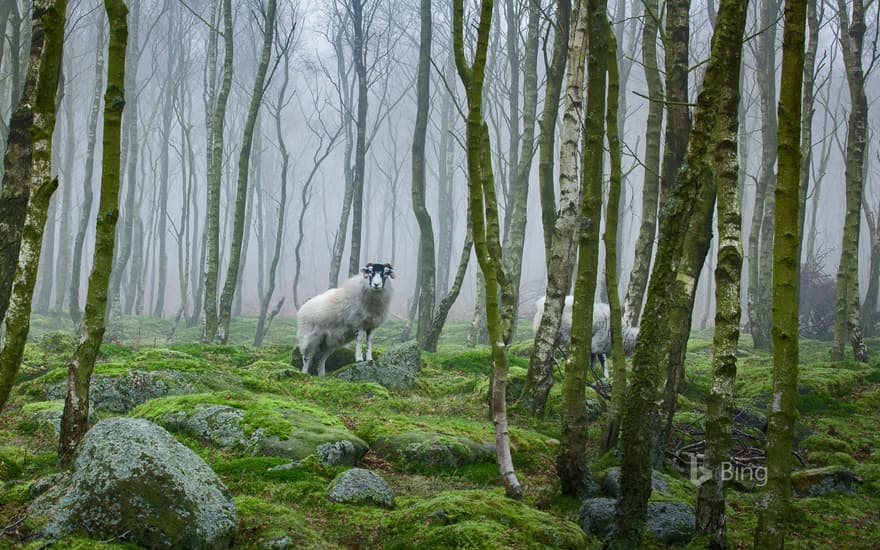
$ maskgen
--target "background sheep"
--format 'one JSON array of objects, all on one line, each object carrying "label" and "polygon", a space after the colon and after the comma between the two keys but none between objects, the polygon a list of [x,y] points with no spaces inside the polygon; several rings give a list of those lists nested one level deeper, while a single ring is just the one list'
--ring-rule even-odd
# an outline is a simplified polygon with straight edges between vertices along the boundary
[{"label": "background sheep", "polygon": [[[595,303],[593,307],[593,316],[591,350],[591,366],[598,359],[603,368],[604,375],[607,379],[609,374],[605,359],[607,355],[611,353],[612,338],[610,316],[610,306],[605,303]],[[559,336],[558,345],[563,348],[567,348],[570,343],[572,322],[573,296],[566,296]],[[639,329],[623,325],[623,338],[624,350],[627,356],[633,353]],[[536,301],[536,313],[533,320],[533,331],[537,332],[543,313],[546,296],[543,296]]]},{"label": "background sheep", "polygon": [[317,374],[322,377],[325,373],[325,360],[335,349],[357,338],[355,352],[357,361],[363,361],[362,345],[365,334],[367,347],[366,360],[372,360],[372,334],[384,321],[387,316],[392,297],[392,291],[387,279],[395,277],[391,264],[368,263],[359,274],[351,277],[338,288],[331,289],[310,299],[297,312],[299,345],[303,358],[302,373],[308,373],[312,363],[317,361]]}]

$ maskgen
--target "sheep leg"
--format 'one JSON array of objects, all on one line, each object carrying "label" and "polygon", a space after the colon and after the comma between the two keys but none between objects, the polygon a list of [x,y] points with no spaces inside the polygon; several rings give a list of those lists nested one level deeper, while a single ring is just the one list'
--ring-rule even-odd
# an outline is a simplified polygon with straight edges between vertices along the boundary
[{"label": "sheep leg", "polygon": [[302,356],[303,362],[302,369],[302,373],[309,374],[309,370],[312,358],[313,358],[313,353],[303,353]]},{"label": "sheep leg", "polygon": [[373,361],[372,352],[372,341],[373,331],[367,329],[366,334],[367,334],[366,339],[367,340],[366,359],[368,361]]},{"label": "sheep leg", "polygon": [[356,332],[356,341],[355,350],[356,362],[361,362],[364,360],[363,355],[362,343],[363,339],[363,331],[359,329]]},{"label": "sheep leg", "polygon": [[318,364],[317,368],[318,372],[318,376],[325,377],[325,363],[327,358],[329,354],[326,350],[321,350],[323,351],[319,351],[318,358]]}]

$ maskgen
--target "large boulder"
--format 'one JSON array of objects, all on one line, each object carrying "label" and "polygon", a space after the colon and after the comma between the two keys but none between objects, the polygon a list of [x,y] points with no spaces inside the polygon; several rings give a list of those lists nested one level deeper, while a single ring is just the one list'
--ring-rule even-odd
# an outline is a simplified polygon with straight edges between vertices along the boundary
[{"label": "large boulder", "polygon": [[431,468],[436,467],[454,468],[479,462],[490,462],[495,460],[496,451],[494,443],[488,442],[479,443],[465,437],[442,434],[434,432],[408,431],[400,434],[381,436],[376,439],[371,446],[372,451],[379,456],[403,467],[418,466]]},{"label": "large boulder", "polygon": [[294,408],[278,408],[267,412],[260,409],[258,404],[251,403],[251,410],[230,405],[200,403],[191,409],[187,408],[162,414],[156,421],[174,431],[185,433],[222,450],[254,455],[283,457],[298,460],[317,453],[323,445],[336,445],[331,449],[325,447],[324,454],[334,454],[338,464],[355,464],[368,450],[367,443],[343,428],[330,425],[314,415]]},{"label": "large boulder", "polygon": [[[126,413],[147,400],[168,395],[177,395],[194,393],[198,390],[182,373],[175,370],[164,370],[150,371],[133,369],[120,376],[97,375],[93,377],[89,390],[89,401],[95,409],[118,413]],[[66,382],[50,386],[46,389],[47,399],[52,400],[64,399],[67,392]]]},{"label": "large boulder", "polygon": [[96,424],[83,439],[71,473],[65,475],[50,489],[35,499],[30,508],[30,516],[43,518],[42,535],[55,539],[70,533],[83,533],[95,538],[120,538],[147,548],[175,548],[216,549],[229,547],[236,533],[237,519],[234,502],[225,485],[202,459],[160,427],[144,419],[112,418]]},{"label": "large boulder", "polygon": [[835,493],[840,493],[854,496],[856,492],[856,485],[861,482],[852,470],[843,466],[826,466],[828,467],[810,469],[798,471],[791,474],[791,482],[792,492],[795,497],[817,497]]},{"label": "large boulder", "polygon": [[[602,482],[602,489],[605,496],[616,499],[620,497],[620,468],[610,468],[606,473]],[[669,493],[668,483],[662,478],[656,470],[652,472],[652,490],[663,493]]]},{"label": "large boulder", "polygon": [[331,482],[328,497],[335,502],[353,504],[367,504],[391,508],[394,504],[394,495],[393,491],[386,481],[379,475],[369,470],[358,468],[353,468],[340,474]]},{"label": "large boulder", "polygon": [[646,520],[646,527],[653,537],[666,545],[688,543],[695,533],[696,518],[694,510],[690,505],[680,502],[649,502]]},{"label": "large boulder", "polygon": [[[695,532],[695,514],[693,508],[686,503],[653,501],[648,503],[645,527],[652,537],[665,544],[680,544],[688,542],[693,536]],[[617,500],[610,498],[591,498],[583,501],[579,513],[580,524],[585,532],[596,537],[601,540],[607,540],[613,536]]]},{"label": "large boulder", "polygon": [[335,374],[338,378],[349,381],[366,382],[374,382],[391,389],[404,389],[413,387],[416,377],[422,370],[421,352],[418,343],[413,341],[391,346],[376,360],[356,363],[340,370]]}]

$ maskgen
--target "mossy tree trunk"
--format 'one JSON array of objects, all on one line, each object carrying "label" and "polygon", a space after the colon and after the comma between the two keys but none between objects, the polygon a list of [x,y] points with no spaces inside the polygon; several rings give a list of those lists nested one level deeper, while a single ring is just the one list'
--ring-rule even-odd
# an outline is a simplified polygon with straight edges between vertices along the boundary
[{"label": "mossy tree trunk", "polygon": [[661,178],[660,205],[664,205],[683,163],[691,129],[691,119],[688,89],[690,68],[688,55],[690,32],[689,20],[690,0],[666,0],[665,55],[666,88],[665,92],[666,122]]},{"label": "mossy tree trunk", "polygon": [[363,224],[363,200],[364,194],[367,139],[368,88],[366,58],[366,41],[370,31],[370,22],[374,14],[370,11],[365,12],[366,0],[348,0],[347,8],[351,19],[353,40],[352,41],[352,56],[357,82],[357,102],[356,115],[355,158],[352,193],[352,222],[349,265],[349,275],[357,274],[361,266],[361,251]]},{"label": "mossy tree trunk", "polygon": [[20,365],[29,330],[32,301],[40,260],[41,245],[51,198],[59,183],[51,177],[52,140],[56,116],[56,94],[63,53],[63,41],[67,1],[35,0],[32,9],[32,28],[28,70],[22,95],[12,116],[11,129],[4,160],[6,166],[0,198],[0,214],[4,215],[1,227],[7,227],[0,236],[1,266],[13,265],[16,269],[3,273],[3,281],[10,283],[8,303],[3,299],[0,323],[5,312],[5,332],[0,357],[0,411],[6,403]]},{"label": "mossy tree trunk", "polygon": [[436,352],[439,338],[446,321],[449,312],[452,306],[458,298],[465,276],[468,267],[473,246],[472,230],[469,224],[461,253],[454,281],[448,292],[437,306],[435,314],[430,327],[426,335],[423,347],[424,350],[430,352]]},{"label": "mossy tree trunk", "polygon": [[642,60],[649,98],[646,123],[641,222],[635,248],[635,256],[625,299],[625,321],[628,326],[633,327],[638,326],[648,280],[656,235],[658,206],[660,186],[660,154],[663,111],[663,85],[657,61],[657,41],[660,8],[657,2],[645,5],[645,18],[642,34]]},{"label": "mossy tree trunk", "polygon": [[86,235],[94,201],[93,182],[94,161],[97,135],[97,126],[100,113],[101,99],[101,91],[103,87],[104,69],[104,47],[106,32],[105,28],[106,24],[103,11],[99,10],[96,19],[96,23],[95,86],[88,121],[86,155],[83,180],[83,200],[81,204],[79,221],[73,247],[72,258],[76,259],[71,273],[68,304],[69,314],[77,328],[83,318],[80,303],[80,286],[82,266],[80,264]]},{"label": "mossy tree trunk", "polygon": [[[801,113],[801,161],[800,166],[799,189],[798,245],[802,253],[803,247],[806,205],[808,195],[812,157],[812,126],[815,98],[815,80],[814,76],[818,46],[819,30],[819,21],[816,4],[818,0],[807,0],[807,21],[809,28],[807,47],[804,60],[803,91]],[[804,262],[809,263],[809,256]]]},{"label": "mossy tree trunk", "polygon": [[539,125],[539,154],[538,167],[540,200],[542,212],[542,223],[546,255],[549,261],[550,251],[556,216],[556,204],[554,174],[556,148],[555,144],[559,106],[569,50],[570,23],[571,17],[571,0],[556,0],[556,16],[554,25],[552,58],[547,69],[544,105]]},{"label": "mossy tree trunk", "polygon": [[265,84],[274,38],[277,0],[268,0],[263,26],[263,44],[243,132],[243,137],[239,152],[236,196],[233,223],[232,240],[226,276],[219,305],[216,340],[223,344],[227,343],[232,313],[233,300],[239,280],[239,274],[242,258],[242,243],[244,238],[248,192],[249,171],[256,124],[265,91]]},{"label": "mossy tree trunk", "polygon": [[101,188],[97,217],[94,262],[90,275],[84,320],[80,333],[80,341],[68,366],[67,391],[61,425],[61,432],[58,445],[59,460],[62,467],[70,466],[75,456],[76,448],[88,429],[89,391],[91,376],[105,330],[105,318],[116,237],[116,225],[119,214],[120,150],[122,115],[125,105],[125,55],[128,36],[127,9],[123,0],[105,0],[105,8],[109,23],[110,35],[108,59],[107,88],[105,96]]},{"label": "mossy tree trunk", "polygon": [[775,240],[773,251],[772,327],[773,341],[773,399],[768,422],[766,454],[767,484],[758,508],[758,523],[755,533],[755,548],[782,548],[784,543],[791,490],[790,484],[792,439],[796,410],[799,345],[798,286],[800,267],[799,248],[798,244],[801,118],[806,16],[806,0],[786,0],[784,20],[778,137],[779,149],[778,175],[776,183]]},{"label": "mossy tree trunk", "polygon": [[[509,229],[503,251],[504,263],[504,271],[507,276],[508,289],[504,294],[509,297],[501,306],[506,310],[504,317],[509,320],[503,328],[504,341],[509,344],[515,338],[519,304],[519,290],[521,278],[527,219],[529,184],[533,158],[536,115],[538,97],[537,93],[538,83],[537,67],[539,44],[539,19],[541,8],[539,0],[529,0],[527,4],[528,15],[524,54],[522,123],[523,127],[519,142],[520,150],[516,156],[517,161],[512,174],[510,195],[511,195],[508,220]],[[516,59],[511,59],[511,66],[520,64],[518,55]],[[519,41],[519,33],[507,33],[512,35]],[[510,77],[519,76],[512,71]],[[517,114],[512,114],[512,118],[517,118]]]},{"label": "mossy tree trunk", "polygon": [[737,118],[739,72],[746,3],[736,0],[721,0],[712,42],[711,53],[702,90],[697,101],[693,129],[690,135],[683,169],[671,191],[662,216],[658,251],[649,286],[645,311],[628,384],[620,437],[621,463],[621,495],[616,522],[617,534],[611,548],[630,549],[639,547],[651,485],[651,455],[653,420],[658,384],[662,376],[663,343],[669,336],[670,311],[696,282],[677,271],[679,263],[687,252],[686,235],[700,231],[707,212],[713,211],[716,175],[722,171],[715,165],[717,152],[732,148],[736,140],[736,133],[730,134],[728,126],[723,121]]},{"label": "mossy tree trunk", "polygon": [[838,360],[843,359],[846,336],[848,333],[855,361],[868,362],[868,352],[862,337],[859,284],[859,246],[862,196],[864,183],[864,170],[868,109],[862,60],[863,43],[865,28],[863,0],[853,0],[851,22],[846,3],[839,0],[840,39],[843,51],[852,107],[849,114],[845,166],[846,194],[846,210],[840,260],[837,277],[837,294],[835,336],[832,357]]},{"label": "mossy tree trunk", "polygon": [[[207,175],[207,206],[205,227],[206,237],[206,253],[204,275],[204,301],[205,321],[202,339],[203,343],[213,342],[218,330],[218,309],[220,222],[220,197],[223,174],[222,166],[225,118],[233,71],[233,30],[231,0],[223,0],[223,21],[224,59],[222,83],[212,106],[211,122],[208,134],[209,138],[209,149]],[[216,85],[212,79],[210,86]]]},{"label": "mossy tree trunk", "polygon": [[433,227],[431,217],[426,206],[425,179],[425,157],[426,137],[430,106],[430,74],[432,30],[431,0],[420,0],[420,30],[419,57],[416,92],[417,98],[417,109],[412,149],[412,182],[411,193],[413,210],[419,226],[419,255],[418,276],[421,282],[418,297],[418,321],[417,338],[422,347],[426,346],[428,333],[433,319],[436,294],[436,268]]},{"label": "mossy tree trunk", "polygon": [[619,432],[620,417],[624,406],[626,383],[626,363],[623,342],[621,303],[617,284],[618,278],[618,224],[620,208],[622,181],[622,159],[618,120],[619,76],[617,43],[614,33],[609,30],[608,63],[608,105],[606,119],[607,132],[610,157],[610,180],[604,239],[606,259],[605,278],[608,293],[611,319],[613,378],[611,404],[609,410],[608,429],[602,446],[607,450],[616,447]]},{"label": "mossy tree trunk", "polygon": [[578,264],[572,313],[571,346],[565,365],[565,375],[563,384],[562,441],[557,467],[563,494],[573,496],[583,496],[584,483],[589,472],[586,460],[587,422],[584,406],[586,377],[589,366],[592,347],[592,326],[594,299],[598,277],[599,231],[601,222],[606,101],[606,82],[610,50],[609,46],[610,28],[607,18],[607,4],[605,0],[587,0],[579,6],[586,21],[586,35],[588,39],[587,70],[587,102],[583,121],[581,158],[583,163],[581,186],[582,190],[578,220]]},{"label": "mossy tree trunk", "polygon": [[869,208],[864,209],[865,218],[871,243],[870,250],[869,283],[866,293],[862,314],[862,332],[865,337],[877,336],[876,320],[880,296],[880,229],[877,218],[880,213],[880,204],[874,212]]},{"label": "mossy tree trunk", "polygon": [[773,191],[775,178],[774,169],[777,154],[776,77],[776,29],[778,14],[778,0],[761,0],[759,26],[762,32],[758,36],[756,75],[760,97],[761,119],[762,162],[756,184],[756,192],[749,239],[749,255],[748,310],[749,324],[754,346],[759,349],[769,349],[771,342],[771,306],[773,218],[775,206]]},{"label": "mossy tree trunk", "polygon": [[[560,190],[559,207],[554,213],[551,233],[547,250],[547,284],[545,306],[535,338],[521,404],[536,415],[543,411],[553,382],[553,353],[556,347],[561,324],[565,297],[569,290],[576,251],[577,221],[580,193],[580,183],[578,177],[578,165],[581,122],[583,118],[583,100],[587,41],[586,12],[582,0],[575,0],[570,18],[572,23],[570,37],[566,39],[567,55],[565,82],[566,90],[564,102],[560,152],[559,186]],[[542,126],[542,148],[544,139]]]},{"label": "mossy tree trunk", "polygon": [[739,86],[732,84],[740,79],[738,73],[731,76],[729,93],[725,96],[718,120],[718,141],[712,144],[713,175],[716,183],[718,222],[718,257],[715,272],[715,293],[716,299],[715,330],[713,340],[713,377],[707,402],[705,466],[712,475],[699,486],[697,501],[697,529],[709,538],[708,545],[712,548],[725,548],[725,509],[723,468],[730,459],[735,382],[741,313],[740,296],[743,257],[741,235],[742,218],[740,208],[739,177],[739,163],[737,153],[737,142],[739,131],[738,105],[739,101]]},{"label": "mossy tree trunk", "polygon": [[465,55],[464,40],[464,0],[453,0],[453,44],[458,72],[467,94],[467,120],[466,145],[470,215],[477,258],[485,278],[486,313],[492,351],[493,369],[491,396],[491,414],[495,429],[497,458],[500,472],[507,494],[514,498],[522,498],[522,488],[515,474],[511,454],[506,407],[506,388],[508,365],[507,350],[502,338],[502,323],[499,299],[499,276],[503,277],[498,211],[493,174],[489,133],[482,114],[483,86],[493,7],[493,0],[481,0],[473,63],[469,65]]}]

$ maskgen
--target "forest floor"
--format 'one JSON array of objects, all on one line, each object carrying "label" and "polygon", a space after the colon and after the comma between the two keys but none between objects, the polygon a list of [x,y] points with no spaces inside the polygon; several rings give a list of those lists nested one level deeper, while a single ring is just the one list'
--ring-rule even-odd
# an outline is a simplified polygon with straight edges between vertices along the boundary
[{"label": "forest floor", "polygon": [[[577,523],[580,502],[560,496],[554,466],[560,435],[560,384],[553,386],[546,415],[538,420],[511,408],[510,415],[515,467],[526,494],[522,503],[505,498],[494,461],[485,460],[457,467],[391,463],[368,451],[362,464],[386,478],[397,496],[394,509],[338,504],[327,499],[327,485],[344,468],[305,460],[299,468],[269,471],[290,459],[253,455],[245,450],[223,450],[180,432],[174,435],[208,462],[233,493],[240,520],[236,548],[260,548],[286,535],[295,547],[334,548],[481,548],[600,547],[599,542],[584,535]],[[175,371],[202,378],[195,399],[229,400],[243,407],[254,407],[253,422],[272,422],[267,405],[280,402],[321,415],[371,444],[380,436],[419,430],[489,442],[495,440],[487,406],[489,347],[467,348],[464,344],[469,324],[452,323],[443,334],[438,353],[423,353],[424,367],[411,390],[387,390],[374,384],[343,382],[331,376],[318,380],[287,369],[296,328],[292,320],[276,320],[262,348],[251,346],[256,319],[234,320],[229,346],[198,345],[198,328],[179,328],[170,338],[171,322],[133,316],[115,323],[107,333],[96,375],[114,377],[132,371]],[[849,467],[862,479],[855,496],[842,494],[793,499],[787,548],[876,548],[880,537],[880,339],[869,340],[871,363],[829,362],[830,343],[801,341],[798,453],[808,467],[839,465]],[[63,382],[74,342],[69,323],[35,316],[23,366],[11,402],[0,417],[0,548],[44,548],[47,541],[31,539],[27,517],[30,487],[39,478],[58,471],[55,432],[47,427],[45,411],[58,411],[63,402],[49,390]],[[685,387],[676,417],[675,438],[679,447],[701,439],[706,396],[711,378],[711,332],[693,333],[688,348]],[[753,351],[747,334],[742,341],[737,379],[737,406],[760,417],[767,405],[772,381],[772,361],[767,353]],[[758,489],[740,484],[728,491],[727,533],[734,548],[751,548]],[[669,466],[660,474],[670,487],[667,493],[654,493],[651,499],[682,500],[694,505],[697,492],[687,477]],[[597,479],[617,462],[613,452],[600,455],[598,447],[606,416],[602,411],[590,427],[590,466]],[[518,389],[524,379],[531,342],[526,338],[511,347],[511,388]],[[52,547],[65,548],[132,548],[123,542],[104,542],[67,536]],[[160,396],[125,414],[151,418],[174,398]],[[376,334],[377,352],[396,341],[402,325],[389,322]],[[96,420],[120,414],[96,409]],[[588,399],[598,399],[588,387]],[[649,540],[647,547],[664,547]]]}]

